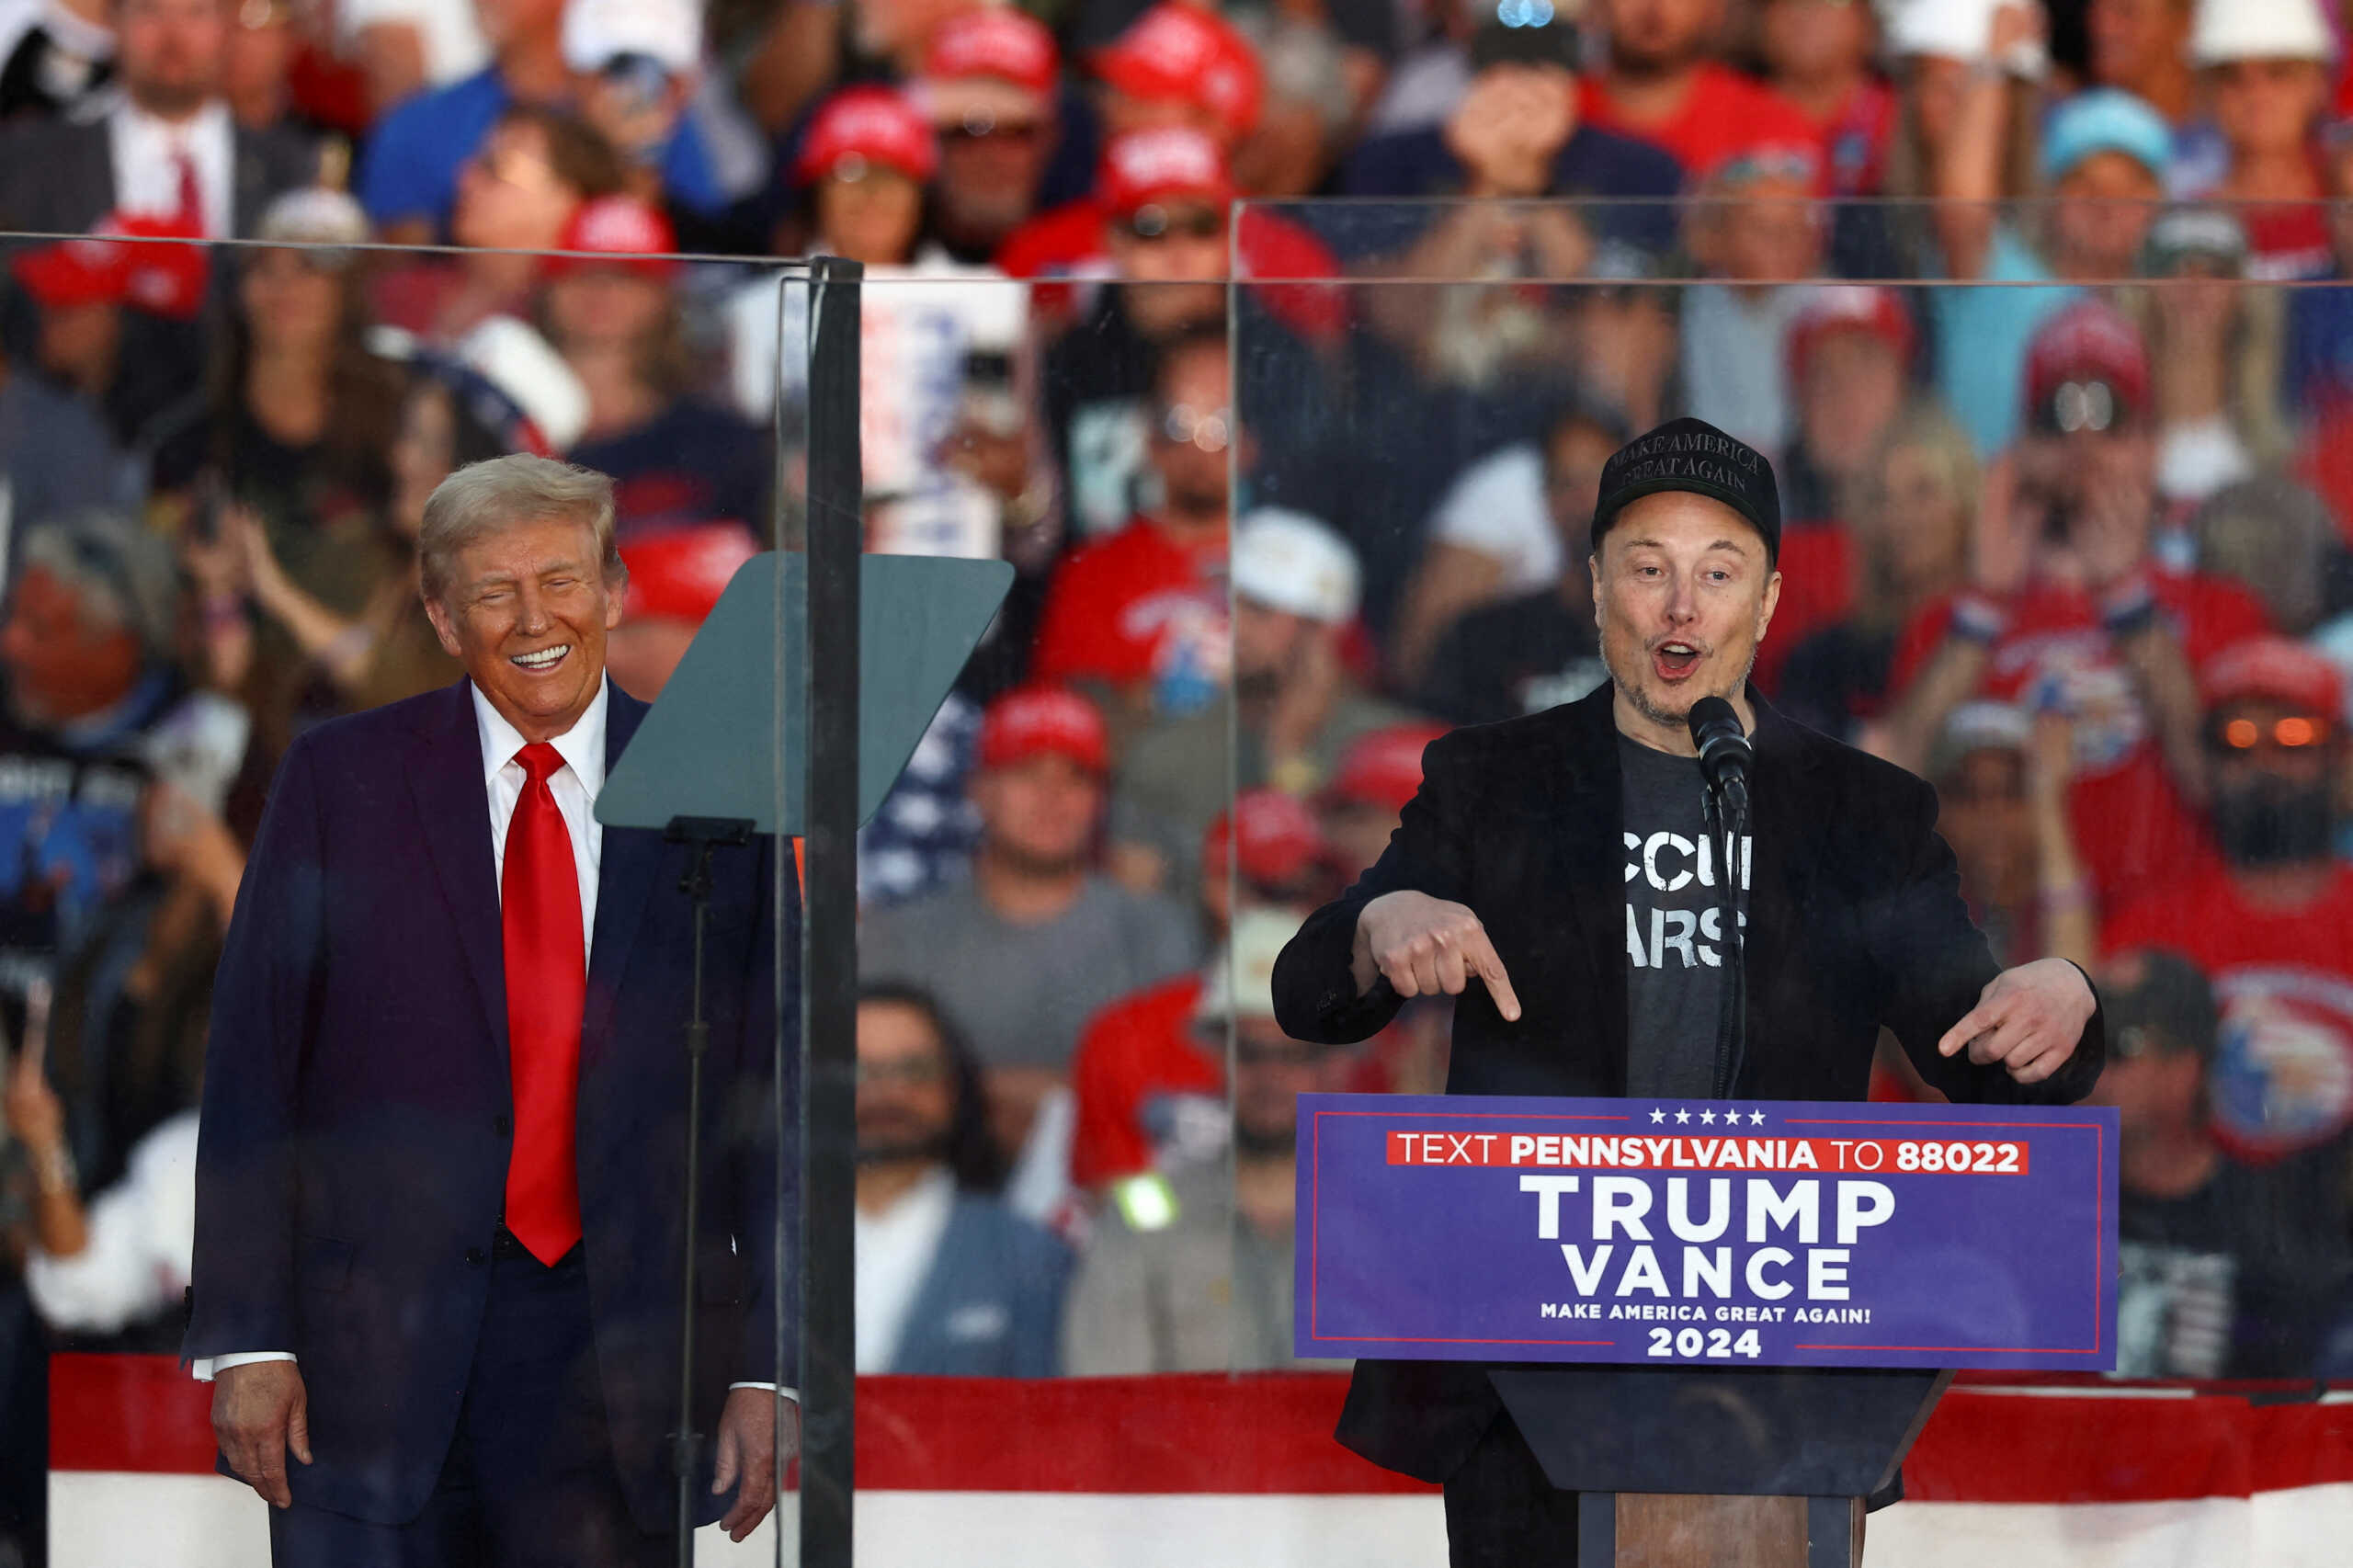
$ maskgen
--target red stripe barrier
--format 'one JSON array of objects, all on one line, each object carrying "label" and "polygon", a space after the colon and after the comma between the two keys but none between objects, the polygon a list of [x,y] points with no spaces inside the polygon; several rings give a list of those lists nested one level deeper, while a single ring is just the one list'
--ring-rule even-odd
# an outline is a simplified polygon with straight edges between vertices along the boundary
[{"label": "red stripe barrier", "polygon": [[[1017,1381],[872,1377],[858,1380],[858,1483],[868,1489],[1117,1494],[1336,1494],[1424,1492],[1427,1488],[1364,1462],[1331,1440],[1347,1384],[1338,1374],[1212,1375]],[[2052,1504],[2186,1499],[2353,1482],[2353,1403],[2256,1405],[2227,1392],[2148,1399],[2112,1388],[2057,1385],[2040,1392],[1961,1386],[1943,1400],[1905,1466],[1908,1496],[1921,1501]],[[210,1471],[210,1393],[166,1358],[60,1356],[51,1360],[51,1467],[58,1470],[187,1473]]]}]

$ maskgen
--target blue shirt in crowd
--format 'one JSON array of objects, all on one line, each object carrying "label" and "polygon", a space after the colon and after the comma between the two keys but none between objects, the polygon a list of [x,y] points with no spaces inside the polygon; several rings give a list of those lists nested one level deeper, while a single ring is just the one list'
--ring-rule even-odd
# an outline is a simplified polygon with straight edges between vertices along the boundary
[{"label": "blue shirt in crowd", "polygon": [[2018,432],[2023,414],[2025,368],[2031,340],[2043,323],[2072,301],[2082,290],[2070,284],[2039,288],[2014,286],[2052,278],[2049,269],[2011,227],[1995,225],[1982,282],[1998,287],[1956,284],[1933,290],[1938,385],[1945,403],[1968,432],[1978,453],[1986,457],[2007,447]]},{"label": "blue shirt in crowd", "polygon": [[[438,228],[446,224],[455,198],[458,172],[514,99],[494,64],[470,77],[413,97],[389,113],[371,134],[361,170],[358,195],[371,221],[379,225],[416,217],[429,218]],[[681,118],[663,155],[661,173],[666,194],[698,212],[710,214],[726,203],[707,149],[690,116]]]}]

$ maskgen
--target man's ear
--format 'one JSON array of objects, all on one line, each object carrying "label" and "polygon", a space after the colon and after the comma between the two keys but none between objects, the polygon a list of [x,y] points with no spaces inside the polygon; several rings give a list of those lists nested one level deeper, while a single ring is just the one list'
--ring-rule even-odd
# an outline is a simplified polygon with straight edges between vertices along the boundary
[{"label": "man's ear", "polygon": [[1777,608],[1783,579],[1777,568],[1769,575],[1757,619],[1756,640],[1759,644],[1763,642]]},{"label": "man's ear", "polygon": [[452,657],[462,658],[462,648],[456,631],[453,619],[445,605],[437,597],[426,596],[423,600],[427,615],[441,646]]}]

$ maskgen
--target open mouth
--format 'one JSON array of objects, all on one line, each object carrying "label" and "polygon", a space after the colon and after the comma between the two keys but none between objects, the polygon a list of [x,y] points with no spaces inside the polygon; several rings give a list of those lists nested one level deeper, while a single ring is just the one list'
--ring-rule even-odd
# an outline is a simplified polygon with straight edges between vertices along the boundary
[{"label": "open mouth", "polygon": [[1653,650],[1654,670],[1662,680],[1671,683],[1678,682],[1688,676],[1702,658],[1701,651],[1694,644],[1679,640],[1670,640],[1655,646]]},{"label": "open mouth", "polygon": [[510,663],[529,673],[544,673],[554,668],[563,662],[571,651],[571,644],[562,644],[527,653],[510,656]]}]

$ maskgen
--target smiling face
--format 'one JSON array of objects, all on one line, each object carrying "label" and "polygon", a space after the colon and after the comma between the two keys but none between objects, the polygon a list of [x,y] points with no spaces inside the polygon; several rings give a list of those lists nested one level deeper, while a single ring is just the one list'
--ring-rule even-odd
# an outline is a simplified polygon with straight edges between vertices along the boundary
[{"label": "smiling face", "polygon": [[1745,710],[1744,686],[1777,604],[1780,583],[1759,532],[1724,504],[1688,492],[1662,492],[1628,502],[1605,533],[1591,563],[1603,654],[1616,687],[1613,708],[1619,730],[1657,750],[1691,755],[1686,716],[1703,696],[1724,697]]},{"label": "smiling face", "polygon": [[476,687],[529,743],[549,740],[568,732],[594,699],[604,674],[606,632],[620,621],[622,603],[618,587],[602,574],[595,529],[577,517],[553,517],[517,522],[458,549],[443,592],[426,605],[444,650],[460,660]]}]

